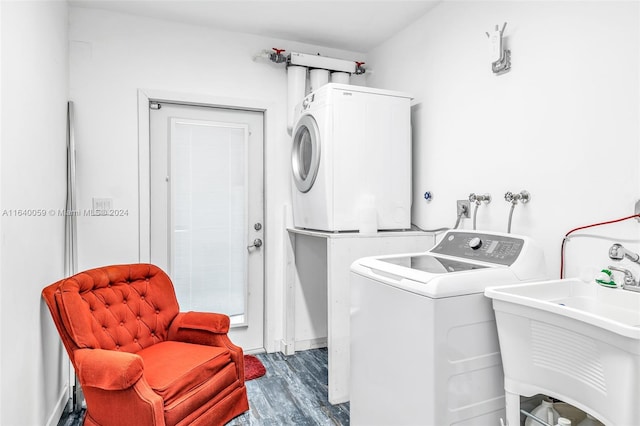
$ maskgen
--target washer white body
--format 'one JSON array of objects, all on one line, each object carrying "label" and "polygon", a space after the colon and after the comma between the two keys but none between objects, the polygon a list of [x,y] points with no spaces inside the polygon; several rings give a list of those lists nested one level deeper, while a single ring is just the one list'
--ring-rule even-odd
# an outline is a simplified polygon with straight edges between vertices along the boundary
[{"label": "washer white body", "polygon": [[[490,300],[484,297],[484,288],[497,283],[506,284],[544,279],[545,267],[542,251],[527,238],[508,234],[484,233],[473,231],[449,231],[435,247],[425,253],[372,257],[360,259],[352,264],[351,272],[350,375],[350,425],[435,425],[498,425],[505,414],[503,373],[494,315]],[[480,238],[481,246],[475,249],[468,245],[475,238]]]},{"label": "washer white body", "polygon": [[350,85],[329,83],[308,95],[298,107],[299,114],[293,132],[292,163],[293,215],[295,227],[325,231],[354,231],[369,227],[373,230],[410,229],[411,187],[411,151],[410,96],[402,93]]}]

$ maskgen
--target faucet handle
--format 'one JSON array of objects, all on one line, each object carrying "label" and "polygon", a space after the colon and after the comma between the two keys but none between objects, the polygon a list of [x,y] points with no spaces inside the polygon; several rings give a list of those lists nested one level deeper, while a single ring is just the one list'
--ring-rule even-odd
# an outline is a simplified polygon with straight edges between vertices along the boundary
[{"label": "faucet handle", "polygon": [[638,285],[635,280],[634,276],[630,270],[624,268],[620,268],[615,266],[610,265],[609,264],[608,269],[615,271],[622,272],[624,275],[624,281],[623,288],[626,286],[636,286]]}]

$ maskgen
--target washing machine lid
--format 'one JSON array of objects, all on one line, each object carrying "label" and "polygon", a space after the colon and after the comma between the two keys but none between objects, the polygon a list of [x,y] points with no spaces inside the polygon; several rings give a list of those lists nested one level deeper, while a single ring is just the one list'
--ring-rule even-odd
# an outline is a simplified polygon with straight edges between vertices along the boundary
[{"label": "washing machine lid", "polygon": [[437,245],[427,252],[367,257],[356,260],[351,267],[352,272],[377,282],[396,287],[432,298],[450,297],[468,294],[483,293],[485,287],[492,285],[517,283],[525,281],[544,279],[546,275],[542,250],[528,238],[511,234],[493,233],[484,233],[476,231],[448,231]]},{"label": "washing machine lid", "polygon": [[310,114],[303,114],[296,124],[293,133],[293,139],[291,157],[292,177],[299,192],[306,193],[312,188],[318,173],[320,165],[321,145],[319,129],[316,120]]},{"label": "washing machine lid", "polygon": [[455,272],[486,268],[490,266],[484,264],[464,262],[454,259],[446,258],[425,254],[417,254],[397,257],[379,258],[380,261],[431,274],[438,274]]},{"label": "washing machine lid", "polygon": [[434,299],[440,298],[483,293],[486,286],[497,283],[506,284],[519,281],[508,266],[500,265],[494,265],[477,262],[465,262],[458,259],[436,256],[426,253],[415,253],[410,254],[362,258],[355,261],[351,267],[351,272],[364,277],[370,282],[394,287]]}]

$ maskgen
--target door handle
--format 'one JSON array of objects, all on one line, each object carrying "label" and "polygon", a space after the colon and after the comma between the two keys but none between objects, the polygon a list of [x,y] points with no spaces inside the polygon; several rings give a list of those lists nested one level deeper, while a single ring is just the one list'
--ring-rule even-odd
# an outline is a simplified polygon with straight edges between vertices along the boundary
[{"label": "door handle", "polygon": [[251,251],[251,248],[256,248],[256,249],[262,246],[263,244],[262,240],[258,238],[254,239],[254,240],[252,245],[247,246],[247,250]]}]

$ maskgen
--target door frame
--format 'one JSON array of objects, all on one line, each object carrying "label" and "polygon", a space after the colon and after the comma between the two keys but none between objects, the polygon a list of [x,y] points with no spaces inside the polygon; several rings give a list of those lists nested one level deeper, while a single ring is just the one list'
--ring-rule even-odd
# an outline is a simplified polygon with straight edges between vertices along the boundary
[{"label": "door frame", "polygon": [[276,251],[269,249],[275,239],[271,237],[278,231],[270,232],[267,224],[271,222],[273,218],[268,215],[270,208],[266,195],[268,187],[266,179],[266,159],[268,141],[275,140],[275,107],[273,103],[260,100],[231,98],[210,95],[206,94],[184,93],[150,89],[138,89],[137,94],[138,122],[138,216],[139,246],[138,250],[139,262],[150,263],[150,226],[150,195],[151,191],[150,180],[150,117],[149,102],[164,102],[250,111],[263,113],[264,132],[263,136],[263,198],[264,220],[264,284],[263,347],[270,352],[274,350],[272,345],[274,333],[272,321],[274,305],[269,277],[270,271],[268,259],[270,253]]}]

